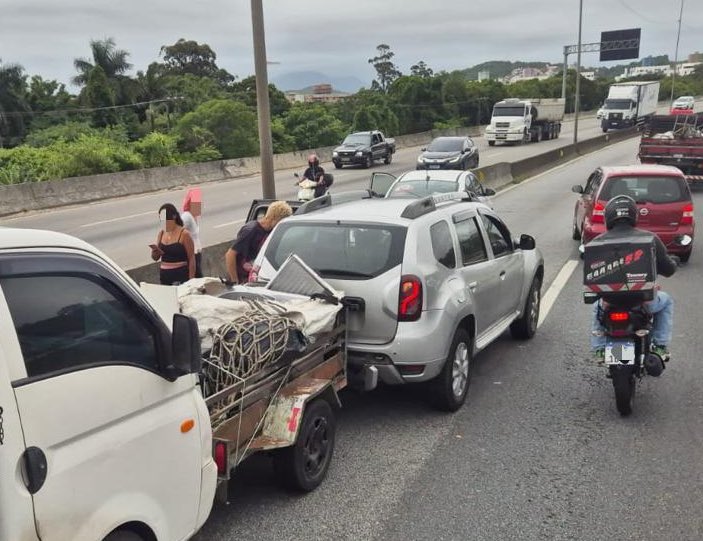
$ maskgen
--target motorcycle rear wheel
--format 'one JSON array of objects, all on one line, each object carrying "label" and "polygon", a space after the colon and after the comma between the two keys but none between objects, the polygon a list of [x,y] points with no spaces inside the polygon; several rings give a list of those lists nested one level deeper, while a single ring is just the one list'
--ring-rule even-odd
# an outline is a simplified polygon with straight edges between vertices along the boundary
[{"label": "motorcycle rear wheel", "polygon": [[628,366],[617,366],[610,368],[615,395],[617,409],[621,416],[629,416],[632,412],[632,403],[635,391],[635,375],[632,367]]}]

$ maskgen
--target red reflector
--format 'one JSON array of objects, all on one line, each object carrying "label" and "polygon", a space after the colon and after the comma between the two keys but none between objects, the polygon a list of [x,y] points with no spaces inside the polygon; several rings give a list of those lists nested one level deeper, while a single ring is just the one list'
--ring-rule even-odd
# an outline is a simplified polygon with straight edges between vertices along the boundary
[{"label": "red reflector", "polygon": [[414,321],[420,318],[422,308],[422,285],[418,277],[411,275],[405,275],[401,277],[399,298],[398,317],[398,321]]},{"label": "red reflector", "polygon": [[605,206],[602,202],[598,201],[594,206],[592,211],[591,218],[591,223],[604,223],[604,214]]},{"label": "red reflector", "polygon": [[693,221],[694,213],[694,208],[692,203],[689,203],[684,206],[682,216],[680,223],[682,225],[692,225]]},{"label": "red reflector", "polygon": [[608,316],[610,320],[610,321],[617,322],[628,321],[629,319],[629,313],[627,312],[610,312]]},{"label": "red reflector", "polygon": [[425,366],[423,365],[396,365],[399,372],[403,375],[419,375],[423,373]]},{"label": "red reflector", "polygon": [[226,475],[227,455],[227,447],[225,443],[221,442],[217,442],[215,445],[214,454],[214,460],[217,466],[218,474],[222,475]]}]

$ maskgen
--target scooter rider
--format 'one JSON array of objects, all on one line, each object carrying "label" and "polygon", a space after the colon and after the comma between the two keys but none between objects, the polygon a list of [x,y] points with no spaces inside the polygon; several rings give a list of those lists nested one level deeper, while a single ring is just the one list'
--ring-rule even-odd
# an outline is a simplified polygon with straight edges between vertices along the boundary
[{"label": "scooter rider", "polygon": [[310,154],[308,158],[308,167],[303,174],[302,180],[306,179],[317,183],[315,190],[314,197],[319,197],[324,195],[327,187],[324,178],[324,170],[320,165],[319,159],[316,154]]},{"label": "scooter rider", "polygon": [[[610,239],[635,236],[644,237],[654,237],[656,252],[656,267],[657,273],[669,278],[676,272],[677,262],[667,254],[666,248],[660,238],[652,233],[636,228],[638,209],[634,199],[625,195],[620,195],[613,198],[607,203],[604,213],[607,231],[595,238],[602,239]],[[654,317],[652,340],[655,352],[664,360],[669,360],[668,346],[671,340],[673,328],[673,314],[674,302],[671,296],[657,288],[654,299],[643,304]],[[602,300],[594,305],[592,328],[591,346],[597,359],[603,359],[606,339],[603,333],[604,329],[599,316]]]}]

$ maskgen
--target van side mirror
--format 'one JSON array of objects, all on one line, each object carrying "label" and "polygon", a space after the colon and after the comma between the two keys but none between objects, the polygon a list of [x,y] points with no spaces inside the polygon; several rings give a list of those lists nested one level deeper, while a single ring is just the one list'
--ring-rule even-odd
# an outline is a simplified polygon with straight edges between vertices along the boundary
[{"label": "van side mirror", "polygon": [[494,189],[490,188],[485,188],[484,186],[483,191],[483,195],[486,196],[492,196],[496,195],[496,191]]},{"label": "van side mirror", "polygon": [[523,233],[520,237],[519,243],[518,245],[521,250],[533,250],[536,248],[536,244],[535,239],[531,236]]},{"label": "van side mirror", "polygon": [[173,318],[171,352],[171,362],[165,369],[168,379],[174,380],[183,375],[200,372],[202,360],[200,345],[199,333],[197,321],[193,318],[182,314],[174,314]]},{"label": "van side mirror", "polygon": [[583,186],[579,185],[573,185],[571,189],[572,192],[580,194],[583,194],[584,191]]}]

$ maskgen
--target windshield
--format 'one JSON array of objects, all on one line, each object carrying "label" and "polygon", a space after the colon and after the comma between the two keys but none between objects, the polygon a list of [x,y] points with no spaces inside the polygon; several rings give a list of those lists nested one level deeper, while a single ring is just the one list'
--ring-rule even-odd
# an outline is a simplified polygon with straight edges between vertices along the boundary
[{"label": "windshield", "polygon": [[525,108],[521,105],[519,106],[495,106],[493,110],[493,117],[503,116],[523,117],[525,113]]},{"label": "windshield", "polygon": [[628,195],[640,203],[646,202],[663,204],[690,200],[690,196],[683,179],[675,177],[655,176],[629,176],[625,177],[612,177],[604,185],[598,197],[601,200],[609,200],[617,195]]},{"label": "windshield", "polygon": [[366,134],[353,134],[349,135],[344,139],[343,144],[347,144],[354,145],[362,144],[366,145],[370,144],[370,135]]},{"label": "windshield", "polygon": [[432,152],[458,152],[462,150],[463,146],[463,139],[442,138],[433,140],[427,148],[427,151]]},{"label": "windshield", "polygon": [[428,195],[453,192],[458,191],[458,186],[455,181],[439,180],[432,180],[428,181],[422,180],[414,180],[410,181],[402,181],[397,183],[389,192],[386,197],[398,198],[403,197],[409,198],[424,197]]},{"label": "windshield", "polygon": [[280,224],[267,248],[265,256],[277,270],[290,254],[294,253],[324,278],[369,279],[377,276],[398,265],[402,262],[406,231],[405,227],[389,225],[326,223],[289,222]]},{"label": "windshield", "polygon": [[604,109],[618,110],[622,110],[629,109],[631,104],[631,100],[623,99],[607,99],[604,105]]}]

